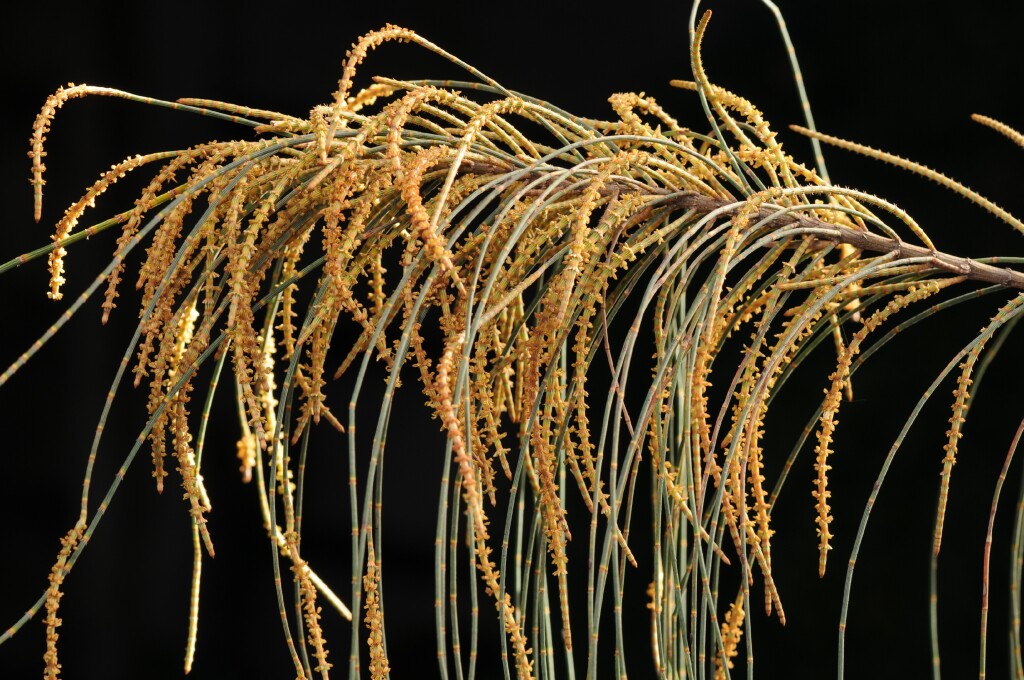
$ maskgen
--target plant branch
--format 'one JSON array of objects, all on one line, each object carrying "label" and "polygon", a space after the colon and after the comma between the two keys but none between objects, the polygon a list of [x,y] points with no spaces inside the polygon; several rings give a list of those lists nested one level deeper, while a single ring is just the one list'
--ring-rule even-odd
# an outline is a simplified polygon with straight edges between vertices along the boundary
[{"label": "plant branch", "polygon": [[[777,214],[778,208],[761,207],[751,221],[772,221],[780,227],[795,224],[813,231],[817,240],[848,244],[860,250],[881,253],[896,253],[898,258],[929,258],[936,269],[947,271],[977,281],[999,285],[1009,288],[1024,289],[1024,273],[1007,267],[999,267],[869,232],[822,221],[808,216],[789,213]],[[675,209],[694,209],[704,214],[723,209],[722,215],[741,211],[746,202],[730,199],[715,198],[693,192],[675,192],[622,178],[621,181],[609,181],[601,189],[601,195],[631,191],[637,191],[664,198],[658,205]],[[460,168],[460,172],[485,174],[507,172],[511,168],[493,162],[466,160]],[[530,193],[542,193],[545,185],[541,184]],[[528,177],[542,172],[526,173]]]},{"label": "plant branch", "polygon": [[[807,216],[785,213],[778,216],[775,220],[780,226],[795,224],[817,231],[816,239],[840,243],[846,243],[858,249],[872,252],[887,253],[895,252],[899,258],[930,258],[935,267],[973,280],[1000,285],[1010,288],[1024,289],[1024,273],[1010,268],[1001,268],[971,259],[950,254],[879,235],[868,231],[855,229],[821,221]],[[701,212],[708,212],[734,205],[733,209],[725,212],[735,212],[740,210],[744,204],[729,200],[716,199],[697,194],[685,193],[673,197],[670,202],[675,206],[695,209]],[[775,210],[768,208],[760,208],[756,219],[770,220]]]}]

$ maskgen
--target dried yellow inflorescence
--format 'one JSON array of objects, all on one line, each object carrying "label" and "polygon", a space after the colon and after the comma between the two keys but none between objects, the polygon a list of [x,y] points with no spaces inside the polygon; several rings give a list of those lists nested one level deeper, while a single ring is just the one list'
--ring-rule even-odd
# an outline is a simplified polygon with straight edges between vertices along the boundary
[{"label": "dried yellow inflorescence", "polygon": [[[353,598],[363,597],[372,678],[387,677],[379,525],[385,447],[397,388],[413,374],[450,447],[439,528],[469,518],[447,542],[453,560],[461,552],[493,601],[517,675],[526,680],[561,647],[571,660],[575,633],[595,665],[602,622],[610,610],[621,625],[623,569],[653,559],[652,632],[659,670],[692,668],[690,634],[720,633],[722,647],[713,654],[716,678],[725,676],[737,656],[755,570],[763,577],[765,610],[786,621],[772,569],[772,509],[787,471],[764,442],[775,392],[822,337],[833,337],[838,362],[822,405],[814,468],[821,574],[831,545],[828,473],[837,413],[854,361],[869,335],[901,310],[968,278],[1021,287],[1020,274],[938,253],[919,224],[893,204],[860,191],[832,186],[784,152],[776,134],[753,103],[710,82],[699,55],[709,13],[693,31],[694,83],[673,83],[703,96],[712,131],[691,132],[645,93],[617,93],[608,98],[617,120],[579,118],[504,88],[407,29],[388,26],[359,40],[349,53],[333,100],[303,118],[208,100],[156,101],[86,85],[58,91],[43,107],[32,138],[33,181],[41,201],[43,143],[55,111],[69,99],[91,94],[132,98],[227,118],[248,125],[258,137],[127,159],[107,172],[67,211],[52,236],[50,297],[60,298],[67,243],[93,200],[127,173],[160,163],[132,209],[112,221],[122,228],[105,279],[104,320],[115,310],[125,258],[145,240],[148,249],[136,283],[142,302],[133,370],[136,385],[148,381],[148,438],[157,488],[163,490],[169,441],[197,537],[214,554],[206,517],[211,510],[193,444],[192,390],[206,360],[229,366],[242,430],[236,453],[244,482],[255,479],[263,523],[280,559],[290,562],[303,620],[297,623],[324,679],[329,671],[317,597],[352,615],[301,557],[301,497],[311,432],[323,420],[344,434],[349,456]],[[353,94],[355,71],[369,51],[388,41],[415,42],[467,68],[480,83],[407,82],[382,78]],[[367,410],[333,405],[329,371],[355,394],[366,386],[374,358],[388,378],[370,448],[354,429]],[[651,460],[654,555],[630,547],[630,527],[643,454]],[[984,344],[979,342],[962,365],[944,462],[936,548],[974,364]],[[804,131],[937,179],[1017,226],[1014,217],[952,181],[900,158]],[[60,581],[80,533],[65,539],[47,602],[49,644],[55,643]],[[718,605],[717,574],[723,564],[740,570],[741,594],[726,608]],[[572,580],[586,573],[586,619],[570,607]],[[286,632],[297,676],[307,678],[309,661]],[[652,379],[638,407],[633,384],[646,366]],[[462,648],[439,649],[439,661],[462,663]],[[522,121],[549,137],[531,140],[516,125]],[[557,580],[558,608],[547,600],[550,577]],[[57,675],[56,650],[48,648],[47,673]],[[574,539],[589,552],[576,570]],[[590,524],[572,525],[574,512],[586,510]],[[872,211],[896,220],[907,241]],[[636,347],[653,340],[649,365]],[[348,664],[360,669],[358,644]],[[843,332],[864,318],[847,343]],[[607,365],[607,385],[593,377]],[[979,119],[1014,139],[1010,129]],[[30,354],[0,377],[3,383]]]},{"label": "dried yellow inflorescence", "polygon": [[57,629],[61,625],[62,621],[57,614],[62,597],[61,586],[66,575],[67,562],[73,551],[81,540],[84,532],[84,527],[77,526],[61,539],[61,547],[56,562],[52,568],[49,577],[50,582],[45,601],[46,617],[44,621],[46,625],[46,652],[43,657],[45,663],[44,680],[58,680],[61,666],[58,660],[57,645],[58,636]]}]

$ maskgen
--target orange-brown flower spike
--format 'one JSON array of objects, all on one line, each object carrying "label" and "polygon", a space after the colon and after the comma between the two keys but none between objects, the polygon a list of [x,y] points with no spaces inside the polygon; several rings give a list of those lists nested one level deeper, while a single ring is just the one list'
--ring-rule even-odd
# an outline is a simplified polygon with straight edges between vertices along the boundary
[{"label": "orange-brown flower spike", "polygon": [[[332,100],[300,117],[208,100],[148,101],[244,124],[247,141],[211,142],[144,158],[155,163],[134,206],[75,234],[92,200],[143,160],[129,159],[102,175],[56,226],[53,243],[0,267],[50,255],[50,296],[62,295],[66,247],[110,228],[117,241],[113,263],[89,290],[109,286],[103,313],[112,311],[128,255],[143,261],[135,282],[143,305],[132,377],[144,388],[156,477],[161,485],[173,453],[191,516],[194,566],[186,665],[194,649],[201,560],[210,504],[200,474],[201,438],[215,405],[213,383],[193,442],[193,376],[224,378],[239,410],[238,464],[244,480],[256,477],[260,518],[275,551],[292,565],[299,634],[285,633],[296,676],[325,676],[329,667],[319,597],[351,621],[352,613],[304,561],[301,502],[317,441],[342,430],[354,467],[347,479],[356,563],[352,583],[358,603],[354,673],[383,679],[391,670],[384,643],[381,513],[388,438],[353,431],[378,414],[383,434],[401,424],[397,389],[415,381],[447,439],[444,500],[438,510],[439,665],[474,663],[474,651],[456,647],[456,632],[477,624],[487,605],[456,623],[471,575],[494,606],[507,656],[498,661],[523,679],[554,675],[566,649],[594,675],[619,651],[606,631],[624,626],[629,593],[608,582],[630,562],[650,572],[654,664],[659,676],[729,676],[748,622],[756,570],[762,572],[765,610],[786,620],[773,575],[773,510],[792,462],[780,459],[765,432],[787,395],[774,393],[829,334],[838,340],[818,435],[813,485],[820,570],[831,546],[830,465],[840,399],[868,330],[928,291],[965,278],[1024,290],[1024,273],[930,249],[932,241],[905,211],[865,192],[837,187],[787,156],[758,108],[709,81],[699,54],[709,14],[694,32],[693,75],[710,116],[692,133],[644,93],[613,94],[609,120],[576,117],[542,101],[513,93],[409,30],[388,26],[353,47]],[[477,83],[379,78],[362,92],[353,86],[356,69],[371,48],[406,39],[465,69]],[[972,387],[964,358],[943,465],[943,498]],[[33,185],[42,190],[43,139],[62,93],[45,108],[33,139]],[[647,494],[648,468],[653,542],[635,558],[630,548]],[[4,384],[89,297],[87,292],[0,377]],[[590,540],[570,551],[570,536],[586,533],[571,504],[588,512]],[[380,409],[366,408],[366,398],[382,373],[387,378]],[[586,582],[588,613],[571,611],[572,591]],[[91,457],[81,500],[83,529],[90,509]],[[55,597],[48,592],[47,637],[56,639]],[[892,215],[918,238],[904,242],[886,223]],[[1005,308],[977,344],[1022,310]],[[333,398],[351,394],[343,429]],[[325,370],[331,360],[346,383],[331,386]],[[88,87],[85,92],[144,100],[130,94]],[[729,583],[743,588],[737,599],[722,597]],[[289,622],[283,588],[278,613]],[[867,322],[851,315],[859,302]]]},{"label": "orange-brown flower spike", "polygon": [[390,671],[390,666],[384,646],[383,616],[380,607],[380,599],[378,591],[380,582],[380,565],[375,555],[372,538],[367,543],[367,568],[366,573],[363,577],[364,594],[366,615],[364,621],[369,633],[367,639],[370,657],[369,668],[371,680],[386,680]]},{"label": "orange-brown flower spike", "polygon": [[56,562],[52,568],[49,578],[50,585],[46,595],[45,606],[47,614],[45,619],[46,629],[46,652],[43,657],[45,663],[44,680],[58,680],[61,666],[58,660],[57,645],[58,636],[57,629],[63,622],[57,615],[60,601],[63,596],[60,588],[66,575],[66,567],[68,559],[82,537],[84,532],[84,527],[76,526],[61,541],[61,548]]},{"label": "orange-brown flower spike", "polygon": [[827,489],[828,481],[827,473],[831,468],[827,461],[832,452],[832,435],[838,422],[835,417],[841,403],[841,395],[844,388],[848,384],[852,362],[868,335],[879,327],[895,313],[938,292],[961,279],[947,279],[943,281],[923,281],[906,294],[896,296],[884,307],[877,310],[864,320],[863,325],[855,334],[837,361],[837,367],[830,377],[831,384],[823,403],[818,435],[818,443],[815,449],[817,456],[814,468],[816,474],[815,489],[811,494],[816,500],[817,515],[815,520],[819,537],[819,578],[825,575],[828,552],[831,548],[832,535],[829,528],[833,519],[828,501],[832,493]]},{"label": "orange-brown flower spike", "polygon": [[950,426],[946,433],[947,441],[943,448],[945,455],[942,462],[941,483],[933,545],[934,554],[938,555],[941,547],[948,501],[952,468],[955,464],[966,413],[968,402],[970,398],[970,389],[974,367],[985,343],[979,343],[968,354],[965,360],[958,366],[961,370],[956,387],[952,392],[954,399],[951,416],[949,420]]},{"label": "orange-brown flower spike", "polygon": [[49,96],[37,116],[33,128],[33,132],[30,142],[31,147],[28,155],[32,160],[32,178],[31,182],[34,188],[34,219],[37,223],[41,220],[42,210],[43,187],[46,183],[43,177],[46,167],[42,160],[46,155],[44,144],[54,115],[68,100],[84,96],[92,89],[85,85],[77,86],[73,83],[69,83],[67,88],[61,87],[53,94]]},{"label": "orange-brown flower spike", "polygon": [[178,471],[181,475],[184,492],[183,498],[190,503],[190,513],[195,521],[208,553],[211,558],[215,556],[213,544],[206,525],[205,510],[200,489],[200,482],[197,476],[194,454],[191,445],[192,436],[189,431],[187,420],[188,416],[184,401],[181,397],[176,397],[170,408],[174,443],[178,465]]},{"label": "orange-brown flower spike", "polygon": [[495,598],[499,615],[503,618],[507,635],[512,643],[519,680],[531,680],[533,676],[529,649],[508,591],[501,599],[500,574],[490,558],[492,550],[487,544],[489,534],[478,484],[470,456],[466,453],[466,446],[459,418],[455,412],[450,381],[450,375],[456,351],[462,344],[461,335],[447,342],[443,355],[438,363],[434,388],[438,398],[438,409],[451,441],[454,458],[462,476],[463,493],[474,527],[476,563],[489,595]]},{"label": "orange-brown flower spike", "polygon": [[[884,151],[798,126],[790,125],[791,130],[820,141],[882,161],[927,178],[960,195],[998,218],[1018,231],[1024,233],[1024,222],[982,195],[957,181],[924,165]],[[934,246],[929,241],[925,244],[934,249]]]},{"label": "orange-brown flower spike", "polygon": [[461,422],[455,410],[449,374],[453,364],[455,350],[462,345],[461,338],[454,341],[449,341],[438,364],[434,387],[438,397],[439,412],[452,444],[454,462],[458,465],[462,478],[462,486],[467,505],[474,510],[479,504],[479,491],[471,459],[466,450],[466,443],[463,435]]},{"label": "orange-brown flower spike", "polygon": [[285,547],[288,556],[292,562],[292,570],[298,582],[305,622],[309,633],[309,637],[318,665],[312,670],[321,674],[322,680],[329,680],[329,671],[333,665],[327,661],[328,652],[326,648],[320,623],[322,608],[317,606],[317,593],[310,576],[310,570],[306,561],[301,558],[298,549],[298,535],[294,532],[288,532],[285,536]]},{"label": "orange-brown flower spike", "polygon": [[[115,165],[101,176],[80,199],[66,209],[65,213],[55,229],[52,239],[55,243],[59,243],[68,237],[77,224],[79,219],[89,207],[93,206],[96,199],[110,187],[132,171],[148,163],[172,158],[180,152],[161,152],[143,156],[135,155]],[[51,276],[51,289],[47,296],[54,300],[60,300],[63,296],[61,286],[66,282],[63,276],[64,270],[63,260],[68,251],[59,245],[48,255],[48,265]]]},{"label": "orange-brown flower spike", "polygon": [[980,114],[972,114],[971,119],[1002,134],[1019,146],[1024,148],[1024,134],[1000,121]]},{"label": "orange-brown flower spike", "polygon": [[721,625],[721,633],[723,644],[722,652],[715,656],[715,680],[724,680],[728,677],[726,669],[732,670],[734,666],[733,660],[738,654],[738,647],[744,631],[745,610],[744,605],[744,593],[741,589],[735,601],[730,606]]},{"label": "orange-brown flower spike", "polygon": [[[357,67],[365,58],[368,52],[388,41],[406,42],[419,38],[413,31],[392,25],[387,23],[382,29],[370,33],[362,37],[349,51],[346,56],[346,61],[335,97],[333,109],[333,117],[324,135],[331,140],[340,122],[340,115],[349,105],[348,96]],[[326,164],[327,158],[325,152],[321,157],[321,162]]]},{"label": "orange-brown flower spike", "polygon": [[427,257],[438,266],[443,273],[450,278],[461,295],[465,296],[466,292],[464,285],[452,261],[451,256],[441,236],[437,233],[423,204],[421,181],[427,169],[448,156],[451,152],[444,147],[433,147],[416,155],[407,168],[402,172],[397,180],[402,190],[402,196],[405,201],[410,214],[410,222],[414,235],[422,241]]},{"label": "orange-brown flower spike", "polygon": [[1002,306],[982,332],[973,348],[969,351],[964,361],[960,364],[961,372],[958,378],[956,387],[953,391],[954,401],[950,421],[950,429],[946,432],[947,442],[944,446],[945,455],[942,468],[940,490],[934,535],[934,555],[938,555],[940,550],[947,508],[952,468],[955,464],[958,445],[970,400],[970,389],[974,367],[992,333],[1001,326],[1024,305],[1024,294],[1019,294]]}]

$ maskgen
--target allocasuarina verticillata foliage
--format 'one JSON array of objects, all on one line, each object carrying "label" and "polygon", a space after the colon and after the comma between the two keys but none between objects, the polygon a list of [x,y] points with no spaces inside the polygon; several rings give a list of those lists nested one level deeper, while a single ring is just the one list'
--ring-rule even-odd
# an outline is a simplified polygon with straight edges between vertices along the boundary
[{"label": "allocasuarina verticillata foliage", "polygon": [[[52,244],[0,266],[0,273],[47,254],[53,299],[61,300],[66,248],[86,237],[119,229],[113,258],[55,326],[0,375],[1,386],[91,297],[101,295],[104,321],[115,310],[126,258],[140,245],[147,250],[135,283],[142,296],[140,323],[125,353],[92,447],[79,518],[65,537],[45,595],[0,641],[45,607],[45,677],[57,678],[60,589],[138,452],[148,445],[157,489],[179,484],[192,520],[195,563],[185,671],[195,651],[201,565],[214,554],[215,533],[206,526],[211,507],[201,475],[207,426],[215,389],[235,391],[241,435],[236,449],[243,481],[255,481],[264,525],[277,552],[274,568],[285,641],[298,677],[328,676],[332,666],[347,665],[349,675],[389,676],[382,539],[382,461],[399,381],[417,382],[447,441],[434,555],[437,661],[445,677],[500,672],[476,667],[477,630],[492,627],[505,674],[527,679],[624,674],[622,653],[605,667],[598,656],[607,645],[624,652],[623,608],[650,609],[649,653],[659,678],[726,677],[752,664],[751,621],[759,609],[786,621],[772,560],[773,508],[793,465],[813,466],[814,488],[802,491],[814,505],[822,576],[833,544],[829,464],[839,412],[861,364],[900,330],[984,295],[996,300],[989,323],[940,370],[888,453],[854,539],[840,623],[839,672],[856,554],[885,473],[921,407],[945,379],[955,383],[940,479],[933,552],[940,550],[954,464],[977,373],[1015,326],[1024,308],[1019,258],[971,259],[939,251],[913,217],[883,198],[830,183],[819,151],[813,168],[788,155],[755,105],[707,79],[700,52],[711,11],[695,18],[690,31],[693,80],[672,82],[697,97],[707,116],[691,130],[642,93],[613,94],[614,121],[583,118],[507,88],[412,31],[390,25],[365,36],[351,48],[334,99],[303,118],[207,100],[159,101],[108,88],[74,85],[56,91],[39,113],[31,143],[37,219],[42,205],[44,141],[56,111],[73,98],[108,95],[228,120],[252,130],[244,139],[128,158],[103,174],[57,223]],[[302,551],[303,473],[315,427],[335,428],[349,458],[351,591],[337,592],[319,576]],[[765,420],[783,386],[807,355],[818,347],[835,355],[819,407],[790,455],[764,447]],[[90,495],[90,476],[111,401],[129,371],[136,385],[147,385],[149,421],[100,503]],[[359,91],[352,82],[367,53],[388,41],[413,42],[465,68],[472,80],[409,82],[380,77]],[[808,111],[805,135],[927,176],[967,198],[1019,232],[1022,221],[979,194],[913,161],[817,132]],[[132,207],[84,230],[77,227],[97,197],[126,175],[151,170],[152,178]],[[352,623],[348,663],[330,657],[321,624],[323,602]],[[371,361],[386,366],[386,388],[373,410],[358,407]],[[347,404],[327,399],[328,380],[355,374]],[[624,580],[646,579],[648,602],[624,602]],[[649,501],[651,533],[631,531],[634,505]],[[975,118],[1024,147],[1024,136],[996,120]],[[993,514],[1021,432],[1018,428],[992,500]],[[1016,673],[1021,673],[1019,624],[1009,627]],[[289,566],[295,590],[283,589],[281,564]],[[985,661],[987,599],[982,607],[982,666]],[[650,499],[637,492],[640,474],[650,478]],[[193,402],[198,375],[208,390]],[[1024,540],[1011,548],[1019,565]],[[1020,593],[1018,568],[1010,588]]]}]

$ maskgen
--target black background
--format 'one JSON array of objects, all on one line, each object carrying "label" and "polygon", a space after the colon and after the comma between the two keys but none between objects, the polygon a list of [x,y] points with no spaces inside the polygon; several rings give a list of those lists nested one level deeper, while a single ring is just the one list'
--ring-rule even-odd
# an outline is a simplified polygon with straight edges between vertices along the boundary
[{"label": "black background", "polygon": [[[47,156],[49,171],[43,223],[32,224],[28,141],[32,120],[47,95],[66,81],[109,86],[159,98],[208,97],[304,116],[312,106],[330,100],[350,42],[387,21],[410,27],[507,85],[582,115],[612,116],[606,97],[620,90],[646,91],[685,124],[704,128],[694,95],[667,87],[669,78],[688,78],[687,3],[548,4],[477,8],[449,3],[410,9],[390,3],[180,3],[124,6],[83,4],[66,9],[24,3],[6,12],[2,50],[4,126],[0,127],[3,215],[0,262],[45,243],[59,214],[101,171],[126,156],[247,133],[226,124],[106,98],[70,102],[56,117]],[[1024,65],[1018,33],[1024,22],[1022,5],[905,2],[783,3],[820,129],[907,156],[953,175],[1019,214],[1022,150],[968,119],[976,111],[1024,127],[1018,103]],[[855,381],[857,401],[844,408],[833,472],[836,545],[827,577],[818,580],[808,454],[779,506],[774,564],[790,623],[757,617],[758,671],[769,677],[833,676],[842,579],[861,509],[894,435],[932,378],[1008,296],[1002,294],[929,323],[890,346]],[[41,593],[61,535],[74,523],[85,459],[102,402],[137,315],[124,297],[116,316],[104,329],[96,301],[0,392],[0,491],[5,535],[0,600],[0,625],[10,625]],[[187,512],[175,489],[157,497],[142,453],[86,552],[66,582],[60,652],[66,678],[181,678],[191,557]],[[919,677],[929,673],[927,564],[951,383],[946,382],[905,443],[879,499],[857,569],[847,648],[847,677]],[[220,399],[204,469],[215,507],[210,519],[218,558],[205,562],[199,645],[193,677],[292,677],[274,599],[270,557],[252,490],[239,484],[234,457],[237,428],[229,398]],[[951,513],[940,564],[941,633],[947,678],[976,674],[983,543],[993,485],[1022,409],[1020,333],[1016,334],[975,402],[953,483]],[[389,648],[395,677],[434,677],[432,546],[442,439],[411,388],[388,444],[385,563]],[[755,101],[797,157],[811,162],[809,143],[783,128],[802,121],[783,45],[769,11],[753,0],[705,3],[716,11],[706,40],[705,63],[711,79]],[[916,216],[942,249],[969,256],[1021,254],[1021,234],[921,178],[837,150],[826,150],[832,180],[886,196]],[[313,566],[343,594],[347,589],[348,529],[343,462],[337,445],[312,464],[309,520],[307,538]],[[46,299],[47,273],[41,259],[0,278],[0,364],[7,365],[65,308]],[[1004,493],[993,553],[989,656],[992,677],[1006,675],[1009,531],[1021,470],[1018,459]],[[831,370],[823,353],[791,390],[773,431],[776,473]],[[456,68],[412,45],[379,49],[363,67],[361,84],[377,73],[402,77],[461,77]],[[101,494],[144,420],[129,387],[117,402],[94,481]],[[44,628],[37,620],[0,648],[0,678],[36,677],[43,670]],[[98,273],[114,242],[106,235],[74,247],[68,260],[69,301]],[[629,662],[633,677],[649,677],[644,602],[636,599]],[[344,666],[349,625],[325,611],[333,662]],[[127,188],[99,202],[97,218],[131,203]]]}]

